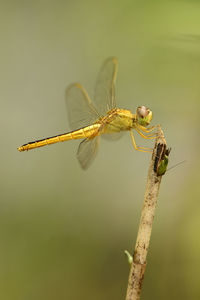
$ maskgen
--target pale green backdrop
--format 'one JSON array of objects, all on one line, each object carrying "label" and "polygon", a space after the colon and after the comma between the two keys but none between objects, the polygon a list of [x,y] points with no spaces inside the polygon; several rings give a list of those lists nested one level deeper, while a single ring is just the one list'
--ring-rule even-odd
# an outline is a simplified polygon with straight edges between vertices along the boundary
[{"label": "pale green backdrop", "polygon": [[[120,300],[125,298],[129,268],[123,253],[125,249],[132,251],[135,243],[150,155],[134,151],[128,132],[121,140],[114,142],[101,141],[99,155],[87,172],[81,170],[76,159],[77,141],[62,143],[20,154],[16,147],[33,140],[69,131],[64,98],[65,89],[71,82],[80,81],[92,96],[96,76],[103,61],[110,56],[117,56],[119,60],[119,71],[117,81],[117,102],[119,107],[135,110],[138,105],[148,105],[154,112],[153,124],[162,123],[168,144],[171,148],[170,167],[185,159],[184,164],[167,172],[162,181],[142,295],[142,299],[200,299],[200,202],[199,171],[200,59],[200,5],[199,1],[55,1],[10,1],[0,2],[0,99],[1,103],[0,118],[1,129],[0,207],[0,298],[6,300],[56,299]],[[152,143],[136,137],[138,144],[149,147]]]}]

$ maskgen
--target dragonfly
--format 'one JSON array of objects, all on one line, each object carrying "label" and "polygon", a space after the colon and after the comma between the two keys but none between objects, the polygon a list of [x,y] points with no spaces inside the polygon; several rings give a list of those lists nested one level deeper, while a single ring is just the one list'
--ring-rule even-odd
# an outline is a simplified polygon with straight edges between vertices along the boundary
[{"label": "dragonfly", "polygon": [[60,142],[77,139],[83,139],[79,145],[77,153],[77,157],[80,164],[83,169],[87,169],[91,164],[96,156],[101,136],[107,138],[114,140],[118,139],[124,131],[129,131],[130,133],[133,145],[136,150],[144,152],[152,152],[151,148],[137,146],[134,137],[133,130],[135,130],[139,135],[145,139],[153,139],[157,136],[152,132],[157,126],[148,127],[152,119],[152,111],[144,105],[137,107],[136,112],[134,114],[129,110],[117,108],[116,103],[115,85],[118,68],[118,61],[116,57],[109,57],[103,64],[97,78],[94,94],[94,101],[92,102],[85,88],[79,83],[73,83],[67,88],[65,97],[68,110],[68,118],[71,129],[71,131],[54,136],[26,143],[18,148],[20,152],[33,149]]}]

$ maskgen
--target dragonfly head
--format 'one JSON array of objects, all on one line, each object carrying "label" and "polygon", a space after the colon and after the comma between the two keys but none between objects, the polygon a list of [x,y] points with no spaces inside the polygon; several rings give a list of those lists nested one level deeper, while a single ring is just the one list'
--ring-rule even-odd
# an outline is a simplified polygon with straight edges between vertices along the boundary
[{"label": "dragonfly head", "polygon": [[140,125],[145,127],[149,125],[152,119],[152,111],[148,108],[145,106],[139,106],[138,108],[137,106],[136,115],[137,121]]}]

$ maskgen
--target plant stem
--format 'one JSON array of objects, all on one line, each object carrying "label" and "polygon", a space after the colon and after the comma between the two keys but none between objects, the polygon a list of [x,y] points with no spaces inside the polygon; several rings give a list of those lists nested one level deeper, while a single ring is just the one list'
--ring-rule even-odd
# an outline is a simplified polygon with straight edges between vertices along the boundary
[{"label": "plant stem", "polygon": [[157,146],[158,144],[162,145],[166,147],[166,143],[163,132],[160,126],[158,128],[158,134],[152,156],[149,168],[143,206],[140,221],[138,233],[133,257],[133,261],[131,265],[126,296],[126,300],[139,300],[146,266],[146,260],[149,247],[150,239],[157,200],[162,176],[157,175],[154,170],[155,159],[157,150]]}]

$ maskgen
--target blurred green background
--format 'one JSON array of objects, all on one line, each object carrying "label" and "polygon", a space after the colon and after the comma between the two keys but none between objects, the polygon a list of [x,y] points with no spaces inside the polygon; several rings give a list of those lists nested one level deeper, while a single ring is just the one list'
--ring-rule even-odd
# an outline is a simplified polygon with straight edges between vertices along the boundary
[{"label": "blurred green background", "polygon": [[[56,299],[119,300],[125,298],[129,267],[122,251],[126,249],[132,252],[135,243],[143,198],[150,155],[134,151],[128,132],[120,141],[110,142],[102,140],[97,158],[88,171],[82,171],[76,159],[78,141],[62,143],[24,153],[17,152],[17,147],[29,141],[69,131],[64,98],[65,89],[71,82],[78,81],[84,85],[92,98],[96,76],[103,61],[110,56],[117,56],[119,60],[119,69],[117,81],[117,102],[119,107],[135,110],[138,105],[147,105],[154,113],[153,124],[162,124],[168,144],[172,149],[169,166],[186,159],[184,164],[167,172],[162,182],[153,230],[146,274],[141,299],[200,299],[200,240],[199,235],[200,221],[199,164],[200,66],[200,1],[194,1],[42,1],[12,1],[1,1],[0,20],[0,65],[1,137],[0,209],[0,298],[6,300]],[[135,136],[139,145],[150,146],[154,144]]]}]

